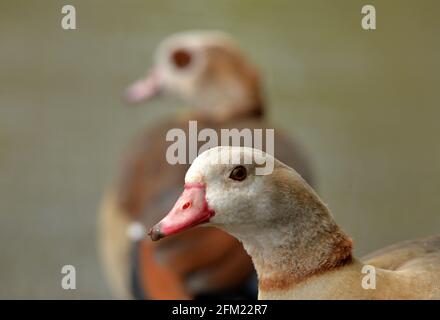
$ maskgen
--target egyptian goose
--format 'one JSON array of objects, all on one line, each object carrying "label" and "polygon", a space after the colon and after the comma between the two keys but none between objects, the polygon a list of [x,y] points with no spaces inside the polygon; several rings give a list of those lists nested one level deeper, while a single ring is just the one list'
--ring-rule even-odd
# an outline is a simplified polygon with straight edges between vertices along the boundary
[{"label": "egyptian goose", "polygon": [[[157,96],[161,93],[176,96],[192,105],[191,109],[142,132],[129,147],[114,185],[105,196],[100,214],[100,246],[104,264],[113,291],[118,298],[187,299],[204,296],[226,297],[231,298],[256,296],[256,285],[252,262],[236,239],[225,233],[214,228],[193,230],[161,245],[154,244],[142,236],[144,227],[160,219],[179,194],[181,182],[189,165],[169,165],[165,158],[166,151],[171,142],[167,142],[165,136],[170,129],[181,128],[188,137],[188,120],[196,120],[199,132],[204,128],[214,128],[217,133],[223,128],[274,128],[263,119],[264,108],[258,71],[246,58],[228,35],[217,31],[179,32],[165,39],[156,50],[155,62],[147,77],[136,82],[127,91],[126,96],[131,103],[139,103]],[[298,170],[311,183],[312,177],[307,160],[299,146],[279,130],[275,130],[275,155]],[[205,242],[197,241],[202,235]]]},{"label": "egyptian goose", "polygon": [[[260,299],[440,299],[440,236],[403,243],[377,252],[363,262],[352,256],[352,241],[335,222],[328,208],[313,190],[296,171],[265,153],[256,149],[235,147],[217,147],[204,152],[193,163],[186,175],[184,191],[168,215],[150,230],[153,241],[177,233],[201,223],[221,228],[240,240],[251,257],[258,274]],[[271,169],[262,173],[261,166]],[[229,161],[218,162],[221,158]],[[374,271],[374,284],[372,275]]]}]

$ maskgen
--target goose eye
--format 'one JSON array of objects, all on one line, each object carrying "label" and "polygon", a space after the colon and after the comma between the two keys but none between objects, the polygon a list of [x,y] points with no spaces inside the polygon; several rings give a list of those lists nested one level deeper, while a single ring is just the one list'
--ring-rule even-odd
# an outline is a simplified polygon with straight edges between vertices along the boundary
[{"label": "goose eye", "polygon": [[241,166],[237,166],[231,171],[230,178],[237,181],[243,181],[247,176],[247,171],[245,167]]},{"label": "goose eye", "polygon": [[192,58],[191,54],[186,50],[182,49],[177,49],[179,50],[174,51],[171,56],[172,63],[179,69],[183,69],[187,67],[191,62]]}]

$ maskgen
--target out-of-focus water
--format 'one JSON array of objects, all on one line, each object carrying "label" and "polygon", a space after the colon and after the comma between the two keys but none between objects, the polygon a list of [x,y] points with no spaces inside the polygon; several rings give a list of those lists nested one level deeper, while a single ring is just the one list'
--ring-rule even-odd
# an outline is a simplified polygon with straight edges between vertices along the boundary
[{"label": "out-of-focus water", "polygon": [[[332,210],[336,219],[354,239],[357,253],[361,254],[396,241],[440,232],[440,133],[439,118],[440,26],[438,1],[367,1],[376,5],[378,30],[365,32],[360,27],[362,1],[187,1],[97,0],[67,1],[77,8],[78,30],[66,32],[60,28],[62,2],[58,1],[0,1],[0,238],[0,298],[106,298],[110,297],[99,263],[96,245],[96,214],[103,191],[110,182],[124,146],[135,132],[174,112],[179,105],[176,100],[165,99],[140,108],[127,108],[120,98],[125,86],[148,69],[154,46],[165,36],[176,31],[198,28],[218,28],[233,34],[263,73],[272,121],[302,139],[316,168],[320,194]],[[72,263],[77,269],[77,291],[61,290],[61,266]]]}]

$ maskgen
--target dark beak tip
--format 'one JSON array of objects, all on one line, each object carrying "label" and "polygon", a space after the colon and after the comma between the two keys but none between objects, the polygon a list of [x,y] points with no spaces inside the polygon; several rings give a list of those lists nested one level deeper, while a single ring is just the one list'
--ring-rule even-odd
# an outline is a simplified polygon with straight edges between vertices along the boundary
[{"label": "dark beak tip", "polygon": [[161,232],[160,226],[153,226],[155,227],[151,228],[148,234],[151,238],[152,241],[157,241],[166,236]]}]

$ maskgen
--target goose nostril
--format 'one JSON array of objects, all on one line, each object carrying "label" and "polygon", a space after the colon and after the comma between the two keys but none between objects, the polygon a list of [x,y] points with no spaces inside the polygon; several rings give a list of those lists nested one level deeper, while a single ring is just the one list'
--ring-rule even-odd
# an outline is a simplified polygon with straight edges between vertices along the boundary
[{"label": "goose nostril", "polygon": [[185,210],[191,207],[191,203],[190,202],[186,202],[182,207],[183,210]]}]

